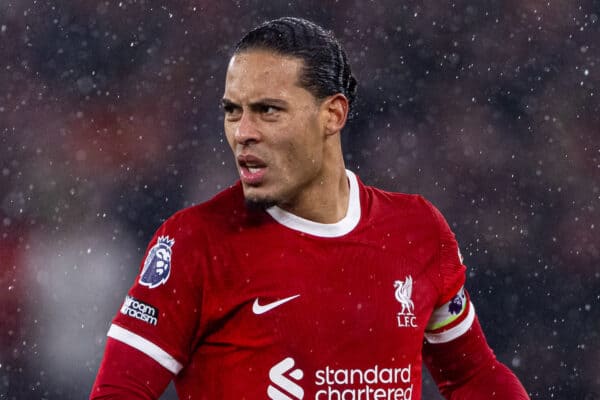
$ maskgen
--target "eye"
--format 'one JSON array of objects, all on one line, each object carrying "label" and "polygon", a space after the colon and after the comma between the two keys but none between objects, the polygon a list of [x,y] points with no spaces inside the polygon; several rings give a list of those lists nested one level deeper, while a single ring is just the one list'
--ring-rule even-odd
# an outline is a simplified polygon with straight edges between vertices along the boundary
[{"label": "eye", "polygon": [[227,114],[234,112],[235,108],[236,107],[230,104],[226,104],[228,105],[223,105],[223,107],[222,107],[225,113],[229,113]]},{"label": "eye", "polygon": [[221,106],[223,110],[227,119],[234,119],[238,117],[241,113],[241,109],[240,107],[233,104],[225,104]]},{"label": "eye", "polygon": [[261,105],[259,109],[260,113],[263,114],[267,115],[271,115],[275,114],[281,110],[281,108],[275,106],[269,105]]}]

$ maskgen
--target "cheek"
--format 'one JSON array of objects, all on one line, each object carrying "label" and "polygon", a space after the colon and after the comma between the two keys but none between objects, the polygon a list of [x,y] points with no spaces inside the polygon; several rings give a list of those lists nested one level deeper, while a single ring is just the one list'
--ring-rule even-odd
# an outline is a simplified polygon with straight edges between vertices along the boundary
[{"label": "cheek", "polygon": [[230,148],[234,149],[235,147],[235,142],[234,138],[235,134],[235,127],[233,124],[225,122],[224,125],[224,130],[225,138],[227,141]]},{"label": "cheek", "polygon": [[321,133],[319,126],[315,121],[309,121],[307,124],[302,136],[303,140],[299,145],[299,150],[304,154],[304,158],[310,161],[311,164],[319,164],[322,159],[325,142],[324,141],[324,137]]},{"label": "cheek", "polygon": [[[290,169],[290,175],[294,173],[305,173],[309,170],[314,170],[319,168],[322,160],[322,143],[314,139],[305,136],[300,140],[290,141],[280,153],[285,159],[285,166]],[[308,135],[310,132],[302,132],[301,135]]]}]

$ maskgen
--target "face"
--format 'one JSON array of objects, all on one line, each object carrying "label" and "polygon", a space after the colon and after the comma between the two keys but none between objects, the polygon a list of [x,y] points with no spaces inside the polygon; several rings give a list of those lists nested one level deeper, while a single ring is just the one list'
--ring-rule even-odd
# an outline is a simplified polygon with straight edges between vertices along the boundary
[{"label": "face", "polygon": [[319,185],[322,172],[325,133],[320,102],[307,90],[299,86],[298,81],[303,61],[297,58],[281,56],[265,50],[247,50],[233,56],[228,66],[223,101],[225,134],[234,154],[246,201],[267,206],[276,204],[285,207],[303,201],[304,194]]}]

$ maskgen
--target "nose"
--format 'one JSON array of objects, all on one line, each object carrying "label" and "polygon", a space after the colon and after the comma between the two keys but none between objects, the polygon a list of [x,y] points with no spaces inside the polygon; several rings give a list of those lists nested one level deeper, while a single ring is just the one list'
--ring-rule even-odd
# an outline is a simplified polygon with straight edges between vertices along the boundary
[{"label": "nose", "polygon": [[239,144],[244,145],[259,141],[260,137],[260,133],[256,126],[251,114],[247,112],[244,112],[241,117],[235,131],[234,136],[235,141]]}]

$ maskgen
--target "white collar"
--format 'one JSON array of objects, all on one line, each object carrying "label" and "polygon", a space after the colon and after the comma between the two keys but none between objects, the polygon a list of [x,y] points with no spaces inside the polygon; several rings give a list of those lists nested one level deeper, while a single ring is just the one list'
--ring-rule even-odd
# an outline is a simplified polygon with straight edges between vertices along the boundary
[{"label": "white collar", "polygon": [[315,222],[298,216],[288,212],[276,206],[272,206],[266,210],[277,222],[291,229],[319,237],[328,237],[326,238],[339,237],[345,235],[352,231],[358,225],[361,215],[361,209],[358,182],[354,173],[346,169],[346,173],[349,183],[349,202],[346,215],[339,221],[335,223],[327,224]]}]

